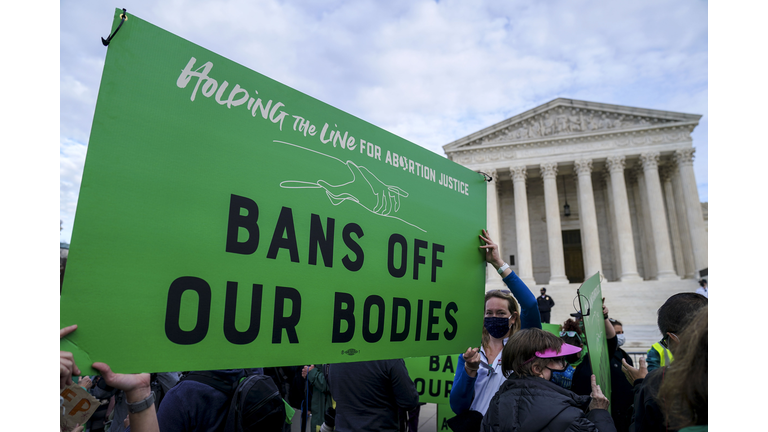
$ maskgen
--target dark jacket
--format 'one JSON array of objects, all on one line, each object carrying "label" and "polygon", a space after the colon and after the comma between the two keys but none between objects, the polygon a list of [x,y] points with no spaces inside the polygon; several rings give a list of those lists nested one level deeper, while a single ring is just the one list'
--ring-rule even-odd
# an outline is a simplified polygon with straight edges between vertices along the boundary
[{"label": "dark jacket", "polygon": [[651,372],[643,379],[635,381],[634,396],[634,410],[633,423],[630,427],[630,432],[647,432],[651,431],[668,432],[673,432],[677,429],[666,428],[666,421],[657,400],[658,392],[664,377],[666,367],[655,370]]},{"label": "dark jacket", "polygon": [[541,296],[537,297],[538,308],[540,312],[550,312],[555,303],[550,296],[545,294]]},{"label": "dark jacket", "polygon": [[419,396],[402,359],[395,359],[335,364],[331,364],[328,379],[331,392],[336,402],[335,430],[343,432],[348,431],[399,431],[398,408],[410,410],[419,405]]},{"label": "dark jacket", "polygon": [[[190,380],[183,380],[168,391],[164,398],[157,414],[160,431],[167,432],[215,431],[224,425],[226,421],[226,416],[229,410],[229,396],[220,391],[213,388],[206,384]],[[232,370],[212,371],[222,381],[234,382],[245,376],[243,369]]]},{"label": "dark jacket", "polygon": [[587,412],[591,397],[578,395],[551,382],[538,377],[510,377],[501,387],[492,400],[483,421],[481,431],[495,431],[536,432],[540,431],[557,432],[567,431],[572,432],[588,431],[593,432],[616,432],[613,422],[608,411],[600,408]]}]

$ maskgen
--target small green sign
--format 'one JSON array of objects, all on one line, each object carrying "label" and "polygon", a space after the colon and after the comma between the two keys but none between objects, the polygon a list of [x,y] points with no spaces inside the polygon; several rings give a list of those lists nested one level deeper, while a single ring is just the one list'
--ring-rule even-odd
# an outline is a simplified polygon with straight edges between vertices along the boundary
[{"label": "small green sign", "polygon": [[426,403],[449,404],[449,398],[451,389],[455,375],[455,369],[458,359],[458,354],[436,356],[408,358],[404,359],[410,376],[414,382],[421,403]]},{"label": "small green sign", "polygon": [[437,413],[436,417],[437,421],[436,431],[451,431],[451,429],[448,425],[448,420],[449,420],[456,416],[456,415],[452,410],[449,404],[437,404]]},{"label": "small green sign", "polygon": [[[80,370],[91,375],[90,362],[103,361],[121,373],[197,370],[330,363],[458,353],[476,342],[486,267],[478,236],[485,224],[486,186],[482,175],[161,29],[130,14],[109,44],[93,122],[61,300],[61,327],[77,323],[79,329],[60,342],[62,349],[73,351]],[[116,9],[113,31],[121,21]]]},{"label": "small green sign", "polygon": [[586,343],[589,349],[590,365],[603,394],[610,400],[611,396],[610,361],[608,355],[607,342],[605,330],[605,322],[602,311],[602,297],[599,272],[586,280],[579,288],[578,292],[580,307],[583,314],[584,329],[586,336]]},{"label": "small green sign", "polygon": [[542,323],[541,322],[542,328],[542,330],[544,330],[553,334],[558,337],[560,336],[560,332],[561,326],[560,324]]}]

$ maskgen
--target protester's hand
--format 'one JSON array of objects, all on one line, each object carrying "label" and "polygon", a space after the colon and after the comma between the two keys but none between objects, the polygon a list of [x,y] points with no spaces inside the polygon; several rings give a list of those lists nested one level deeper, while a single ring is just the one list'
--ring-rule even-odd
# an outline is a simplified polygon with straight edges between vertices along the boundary
[{"label": "protester's hand", "polygon": [[308,366],[304,366],[302,370],[302,377],[305,378],[306,378],[309,372],[310,371],[316,367],[314,365],[310,365]]},{"label": "protester's hand", "polygon": [[90,377],[86,376],[84,376],[79,379],[78,384],[80,386],[86,389],[86,390],[90,390],[93,386],[93,383]]},{"label": "protester's hand", "polygon": [[126,428],[127,429],[130,425],[129,415],[128,417],[127,415],[123,422],[124,424],[124,428]]},{"label": "protester's hand", "polygon": [[603,315],[604,317],[608,317],[609,315],[609,311],[604,302],[602,306]]},{"label": "protester's hand", "polygon": [[592,399],[591,400],[589,407],[590,410],[597,409],[603,409],[607,410],[609,405],[609,400],[605,396],[601,390],[599,385],[597,385],[594,373],[591,377],[591,383],[592,391],[590,395]]},{"label": "protester's hand", "polygon": [[499,246],[493,242],[488,233],[486,229],[482,229],[483,234],[479,235],[480,239],[482,239],[486,244],[479,247],[485,250],[485,258],[487,262],[492,264],[497,269],[501,267],[504,263],[500,256]]},{"label": "protester's hand", "polygon": [[[68,385],[73,384],[72,375],[80,375],[81,372],[75,363],[73,353],[65,351],[60,351],[60,390],[65,388]],[[77,325],[71,325],[60,330],[60,339],[71,333],[77,329]]]},{"label": "protester's hand", "polygon": [[625,359],[622,359],[622,368],[625,375],[631,384],[634,384],[634,381],[638,379],[644,379],[648,373],[646,362],[644,358],[640,358],[640,367],[636,368],[628,364]]},{"label": "protester's hand", "polygon": [[465,368],[467,372],[470,376],[476,376],[478,370],[480,365],[481,357],[479,353],[479,348],[473,348],[469,347],[463,355],[465,362]]},{"label": "protester's hand", "polygon": [[101,374],[105,382],[110,386],[124,391],[127,399],[129,403],[139,402],[149,396],[151,392],[150,381],[150,373],[134,374],[122,374],[114,373],[108,365],[100,362],[97,362],[92,365],[94,369],[98,370]]}]

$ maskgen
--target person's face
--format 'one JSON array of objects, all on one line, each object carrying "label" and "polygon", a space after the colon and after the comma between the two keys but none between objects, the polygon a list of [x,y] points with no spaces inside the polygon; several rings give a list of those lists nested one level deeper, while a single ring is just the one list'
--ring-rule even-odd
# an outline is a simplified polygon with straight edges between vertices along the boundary
[{"label": "person's face", "polygon": [[544,369],[539,372],[539,376],[544,379],[548,381],[552,378],[552,373],[556,371],[564,371],[568,365],[564,358],[565,357],[559,357],[551,359],[551,360]]},{"label": "person's face", "polygon": [[542,294],[540,295],[544,296],[546,292],[543,290],[539,292]]},{"label": "person's face", "polygon": [[510,327],[515,322],[515,318],[509,311],[509,305],[508,301],[500,298],[495,297],[491,297],[486,303],[485,312],[485,317],[498,317],[509,318]]},{"label": "person's face", "polygon": [[624,334],[623,327],[622,325],[615,325],[614,327],[616,335],[617,334]]}]

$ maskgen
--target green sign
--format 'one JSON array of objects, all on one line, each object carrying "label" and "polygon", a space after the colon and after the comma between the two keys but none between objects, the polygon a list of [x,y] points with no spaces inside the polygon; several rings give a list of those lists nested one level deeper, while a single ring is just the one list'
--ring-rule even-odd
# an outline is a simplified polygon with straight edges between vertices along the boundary
[{"label": "green sign", "polygon": [[558,337],[560,336],[560,332],[561,326],[560,324],[542,323],[541,322],[542,328],[542,330],[544,330],[553,334]]},{"label": "green sign", "polygon": [[[108,46],[86,159],[61,302],[61,327],[77,323],[80,328],[61,342],[62,349],[73,351],[80,370],[89,374],[91,361],[103,361],[121,373],[174,371],[330,363],[457,353],[476,342],[486,267],[478,236],[485,224],[486,188],[484,176],[137,18],[130,14]],[[121,22],[116,9],[112,30]]]},{"label": "green sign", "polygon": [[599,272],[586,280],[579,288],[578,293],[581,310],[583,314],[584,329],[586,336],[586,343],[589,349],[590,365],[603,394],[610,400],[611,396],[610,366],[605,329],[605,322],[602,311],[602,297]]},{"label": "green sign", "polygon": [[449,404],[437,404],[437,413],[436,417],[437,421],[436,431],[451,431],[451,429],[448,425],[448,420],[456,416],[456,415],[452,410]]},{"label": "green sign", "polygon": [[455,375],[455,368],[458,360],[458,354],[447,355],[424,357],[404,358],[410,377],[414,382],[421,403],[426,403],[449,404],[449,398],[451,389]]}]

